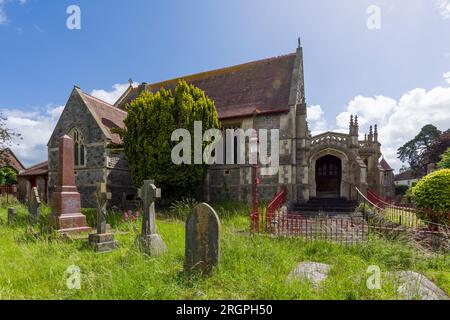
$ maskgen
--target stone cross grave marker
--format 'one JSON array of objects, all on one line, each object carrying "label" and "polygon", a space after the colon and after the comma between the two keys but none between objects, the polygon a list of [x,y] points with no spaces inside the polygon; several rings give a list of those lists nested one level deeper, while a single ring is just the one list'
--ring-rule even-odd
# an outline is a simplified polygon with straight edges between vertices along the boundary
[{"label": "stone cross grave marker", "polygon": [[28,197],[28,204],[29,220],[30,224],[35,224],[39,222],[40,216],[40,208],[41,202],[38,191],[37,187],[33,187],[32,189],[31,187]]},{"label": "stone cross grave marker", "polygon": [[97,191],[96,195],[97,203],[97,234],[89,234],[89,242],[94,249],[98,252],[107,252],[113,250],[117,244],[114,240],[114,234],[107,232],[106,215],[106,210],[108,202],[112,197],[111,193],[107,192],[107,187],[105,183],[99,183],[97,186]]},{"label": "stone cross grave marker", "polygon": [[8,208],[8,225],[10,225],[14,224],[17,220],[17,209],[15,208]]},{"label": "stone cross grave marker", "polygon": [[205,203],[199,203],[193,210],[189,216],[186,223],[186,242],[185,261],[184,268],[185,272],[200,272],[204,274],[209,274],[213,267],[219,264],[220,260],[220,233],[221,225],[217,214],[214,209]]},{"label": "stone cross grave marker", "polygon": [[157,188],[152,180],[145,180],[142,187],[138,191],[138,195],[143,202],[143,211],[142,234],[137,240],[146,253],[154,255],[158,255],[167,251],[167,248],[159,234],[157,234],[156,220],[155,205],[155,201],[157,198],[161,198],[161,189]]}]

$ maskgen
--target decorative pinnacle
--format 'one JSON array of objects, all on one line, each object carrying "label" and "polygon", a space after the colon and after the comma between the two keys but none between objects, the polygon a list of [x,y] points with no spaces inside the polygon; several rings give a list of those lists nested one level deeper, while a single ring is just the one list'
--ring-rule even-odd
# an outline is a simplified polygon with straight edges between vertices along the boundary
[{"label": "decorative pinnacle", "polygon": [[298,37],[298,48],[301,48],[301,39],[302,38]]},{"label": "decorative pinnacle", "polygon": [[133,84],[133,81],[131,77],[128,81],[132,87]]},{"label": "decorative pinnacle", "polygon": [[355,126],[358,126],[358,117],[356,114],[355,119]]},{"label": "decorative pinnacle", "polygon": [[351,115],[350,118],[350,126],[353,126],[353,115]]},{"label": "decorative pinnacle", "polygon": [[375,128],[375,134],[378,134],[378,127],[376,124],[374,128]]},{"label": "decorative pinnacle", "polygon": [[370,126],[369,134],[372,135],[373,133],[373,126]]}]

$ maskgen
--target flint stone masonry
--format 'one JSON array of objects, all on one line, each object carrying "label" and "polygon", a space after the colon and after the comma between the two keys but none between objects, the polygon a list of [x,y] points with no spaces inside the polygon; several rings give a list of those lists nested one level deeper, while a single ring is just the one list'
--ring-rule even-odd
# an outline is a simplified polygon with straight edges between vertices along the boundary
[{"label": "flint stone masonry", "polygon": [[58,152],[58,143],[59,137],[69,134],[74,127],[82,134],[85,144],[85,153],[86,165],[75,167],[76,174],[75,181],[80,197],[82,207],[96,207],[95,193],[97,188],[97,183],[102,182],[107,183],[108,189],[112,194],[112,199],[108,202],[108,206],[121,206],[121,196],[123,192],[132,195],[136,195],[136,189],[133,185],[128,162],[121,152],[113,151],[108,148],[109,141],[100,127],[97,120],[101,122],[105,119],[96,119],[85,104],[78,89],[74,89],[56,126],[48,145],[49,174],[48,189],[48,196],[51,200],[51,195],[55,190],[57,182]]},{"label": "flint stone masonry", "polygon": [[320,284],[320,283],[326,279],[331,268],[329,265],[321,263],[313,262],[301,262],[288,276],[288,281],[290,282],[296,280],[306,280],[312,283],[313,287],[317,288]]},{"label": "flint stone masonry", "polygon": [[202,203],[197,205],[189,216],[186,223],[186,241],[185,262],[184,266],[185,272],[199,272],[207,274],[211,271],[213,267],[219,264],[220,260],[220,241],[221,225],[218,216],[212,207],[205,203]]}]

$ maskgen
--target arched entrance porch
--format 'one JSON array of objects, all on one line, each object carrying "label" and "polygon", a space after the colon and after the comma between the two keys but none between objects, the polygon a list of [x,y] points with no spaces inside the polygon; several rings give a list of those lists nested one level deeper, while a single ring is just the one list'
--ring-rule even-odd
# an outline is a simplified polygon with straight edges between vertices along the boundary
[{"label": "arched entrance porch", "polygon": [[312,155],[309,162],[309,189],[310,197],[335,198],[345,198],[349,199],[348,181],[349,161],[347,154],[339,150],[332,148],[326,148]]},{"label": "arched entrance porch", "polygon": [[316,161],[315,175],[316,183],[316,197],[323,198],[337,198],[341,197],[342,166],[341,159],[335,156],[331,155],[325,155]]}]

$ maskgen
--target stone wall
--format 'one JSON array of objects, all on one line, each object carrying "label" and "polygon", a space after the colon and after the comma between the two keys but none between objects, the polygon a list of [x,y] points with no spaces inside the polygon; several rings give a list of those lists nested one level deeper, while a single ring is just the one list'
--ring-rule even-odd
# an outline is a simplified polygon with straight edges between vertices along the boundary
[{"label": "stone wall", "polygon": [[85,157],[86,161],[84,166],[79,166],[75,167],[76,184],[81,195],[81,203],[82,207],[94,207],[96,203],[94,194],[96,190],[96,183],[105,182],[105,150],[107,142],[105,136],[97,123],[74,89],[64,110],[48,144],[49,177],[48,190],[48,199],[51,200],[51,194],[54,190],[57,182],[58,154],[58,142],[60,137],[69,133],[74,128],[78,128],[83,137],[85,145]]}]

